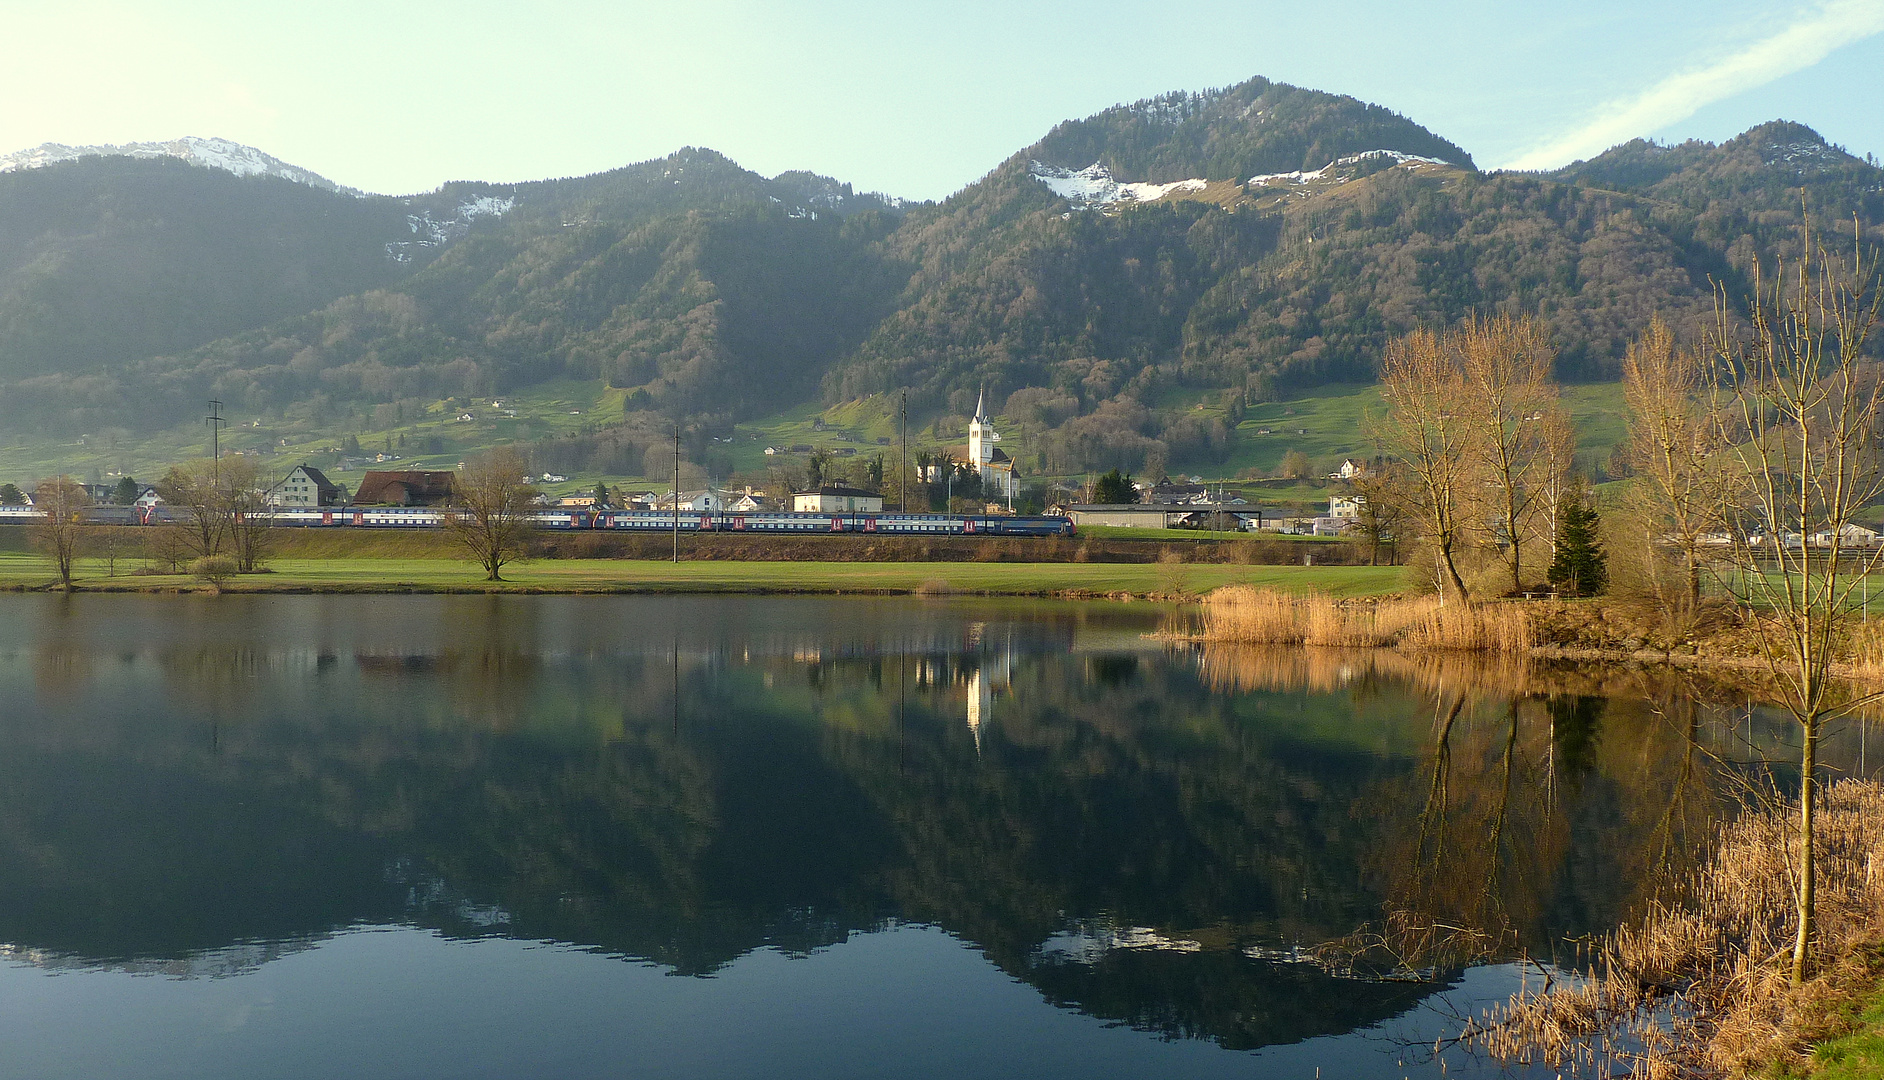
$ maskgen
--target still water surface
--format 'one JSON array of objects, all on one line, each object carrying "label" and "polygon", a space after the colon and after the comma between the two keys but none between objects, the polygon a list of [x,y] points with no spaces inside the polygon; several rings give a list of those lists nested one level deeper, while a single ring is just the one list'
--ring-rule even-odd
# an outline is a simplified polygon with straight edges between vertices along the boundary
[{"label": "still water surface", "polygon": [[[1403,1077],[1440,1075],[1426,1044],[1457,1014],[1510,993],[1522,969],[1499,958],[1554,955],[1563,938],[1607,929],[1694,854],[1726,805],[1725,763],[1783,732],[1760,717],[1724,728],[1636,683],[1581,676],[1541,689],[1505,674],[1321,656],[1195,652],[1145,639],[1166,614],[1148,606],[806,598],[170,597],[0,598],[0,1077],[776,1077]],[[1329,941],[1399,925],[1391,951],[1316,950]],[[1438,942],[1407,924],[1483,927],[1483,937]],[[1448,1075],[1481,1071],[1455,1054]]]}]

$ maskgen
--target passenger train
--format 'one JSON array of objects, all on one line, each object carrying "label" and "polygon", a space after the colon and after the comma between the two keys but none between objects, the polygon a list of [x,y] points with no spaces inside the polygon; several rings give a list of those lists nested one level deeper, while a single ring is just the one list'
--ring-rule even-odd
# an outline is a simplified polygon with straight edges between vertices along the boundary
[{"label": "passenger train", "polygon": [[[849,533],[911,535],[1073,536],[1074,523],[1065,516],[963,515],[932,513],[856,512],[832,513],[772,512],[698,512],[682,510],[677,525],[682,533],[817,534]],[[433,528],[443,526],[447,513],[435,507],[345,506],[297,509],[275,509],[265,514],[272,524],[287,527]],[[658,510],[602,510],[546,508],[530,511],[527,516],[537,528],[561,531],[672,532],[677,526],[674,512]],[[96,524],[161,524],[187,520],[187,513],[163,506],[141,511],[125,507],[95,507],[85,510],[86,521]],[[44,516],[33,507],[0,506],[0,524],[31,524]]]}]

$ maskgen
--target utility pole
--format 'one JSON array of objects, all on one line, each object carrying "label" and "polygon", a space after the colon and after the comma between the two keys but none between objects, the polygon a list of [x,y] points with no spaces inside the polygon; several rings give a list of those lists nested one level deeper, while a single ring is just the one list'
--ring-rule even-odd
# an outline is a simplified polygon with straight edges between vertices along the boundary
[{"label": "utility pole", "polygon": [[676,420],[675,431],[675,457],[674,490],[672,503],[673,523],[673,561],[677,565],[680,560],[680,523],[679,519],[681,495],[680,489],[681,479],[681,428]]},{"label": "utility pole", "polygon": [[907,388],[901,392],[900,423],[900,445],[898,478],[899,512],[908,513],[908,490],[911,480],[908,464],[907,441]]},{"label": "utility pole", "polygon": [[205,418],[205,422],[212,432],[212,479],[218,475],[219,467],[219,428],[228,421],[220,415],[221,401],[212,398],[208,403],[210,407],[210,415]]}]

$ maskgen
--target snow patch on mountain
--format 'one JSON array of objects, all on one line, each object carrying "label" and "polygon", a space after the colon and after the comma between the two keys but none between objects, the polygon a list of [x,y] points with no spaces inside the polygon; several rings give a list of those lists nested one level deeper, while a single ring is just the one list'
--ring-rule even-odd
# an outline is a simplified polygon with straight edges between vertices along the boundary
[{"label": "snow patch on mountain", "polygon": [[1850,154],[1821,142],[1795,141],[1783,143],[1771,143],[1762,150],[1763,163],[1770,166],[1781,165],[1790,166],[1801,174],[1841,166],[1857,160]]},{"label": "snow patch on mountain", "polygon": [[515,208],[517,198],[482,195],[460,202],[448,218],[435,217],[429,209],[406,217],[407,225],[416,239],[386,243],[385,248],[388,258],[395,262],[410,263],[421,250],[442,247],[467,235],[474,221],[480,218],[500,218]]},{"label": "snow patch on mountain", "polygon": [[1073,202],[1089,206],[1114,204],[1121,202],[1151,202],[1170,195],[1200,191],[1207,187],[1209,181],[1193,178],[1164,184],[1144,183],[1123,183],[1116,181],[1102,163],[1096,162],[1084,169],[1072,170],[1045,165],[1037,160],[1030,162],[1030,174],[1059,196]]},{"label": "snow patch on mountain", "polygon": [[1248,182],[1253,185],[1264,185],[1274,183],[1302,184],[1329,178],[1340,168],[1355,165],[1367,160],[1382,158],[1391,159],[1395,165],[1416,168],[1426,165],[1456,165],[1441,159],[1412,155],[1390,150],[1372,150],[1335,159],[1320,169],[1309,171],[1297,171],[1254,176]]},{"label": "snow patch on mountain", "polygon": [[273,176],[328,191],[358,196],[363,193],[356,189],[342,186],[311,171],[284,162],[256,148],[225,139],[190,136],[170,141],[78,146],[52,143],[0,156],[0,173],[32,169],[93,156],[120,156],[143,159],[175,158],[200,167],[219,169],[240,176]]}]

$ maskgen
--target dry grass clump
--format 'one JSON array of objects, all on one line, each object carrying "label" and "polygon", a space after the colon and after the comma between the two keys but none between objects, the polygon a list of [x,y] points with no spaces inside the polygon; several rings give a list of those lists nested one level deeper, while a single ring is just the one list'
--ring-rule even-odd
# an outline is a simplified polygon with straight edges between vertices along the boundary
[{"label": "dry grass clump", "polygon": [[[1723,829],[1717,854],[1694,874],[1683,902],[1653,908],[1639,924],[1618,929],[1599,945],[1595,975],[1585,981],[1528,989],[1470,1026],[1460,1040],[1508,1061],[1546,1064],[1567,1076],[1626,1076],[1648,1078],[1743,1076],[1803,1064],[1809,1038],[1797,1021],[1828,991],[1825,978],[1795,990],[1789,982],[1796,807],[1777,806],[1746,813]],[[1820,851],[1817,956],[1835,959],[1854,953],[1884,925],[1884,785],[1849,779],[1825,788],[1819,818]]]},{"label": "dry grass clump", "polygon": [[1516,605],[1473,605],[1427,597],[1344,603],[1320,594],[1300,596],[1246,586],[1230,586],[1211,593],[1205,602],[1203,638],[1208,641],[1357,648],[1400,646],[1408,649],[1524,652],[1533,644],[1528,615]]},{"label": "dry grass clump", "polygon": [[1862,681],[1874,683],[1884,681],[1884,617],[1877,621],[1862,621],[1849,626],[1847,649],[1851,677]]},{"label": "dry grass clump", "polygon": [[1403,647],[1415,649],[1485,651],[1520,653],[1529,652],[1535,643],[1532,624],[1527,611],[1515,604],[1454,604],[1435,606],[1423,612],[1408,626],[1399,643]]}]

